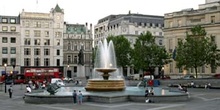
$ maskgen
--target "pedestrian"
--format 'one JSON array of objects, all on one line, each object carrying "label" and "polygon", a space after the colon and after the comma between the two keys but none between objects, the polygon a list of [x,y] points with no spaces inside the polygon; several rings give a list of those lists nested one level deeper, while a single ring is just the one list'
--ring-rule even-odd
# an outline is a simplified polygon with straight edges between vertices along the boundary
[{"label": "pedestrian", "polygon": [[146,88],[145,93],[145,100],[149,94],[149,92],[148,88]]},{"label": "pedestrian", "polygon": [[78,98],[78,104],[82,104],[83,96],[81,92],[82,91],[79,91]]},{"label": "pedestrian", "polygon": [[31,90],[30,86],[26,86],[26,92],[29,93],[31,92]]},{"label": "pedestrian", "polygon": [[149,92],[150,95],[154,95],[154,91],[152,86]]},{"label": "pedestrian", "polygon": [[12,98],[13,89],[11,85],[8,90],[9,94],[9,98]]},{"label": "pedestrian", "polygon": [[74,90],[73,95],[73,101],[75,105],[77,102],[77,95],[76,90]]}]

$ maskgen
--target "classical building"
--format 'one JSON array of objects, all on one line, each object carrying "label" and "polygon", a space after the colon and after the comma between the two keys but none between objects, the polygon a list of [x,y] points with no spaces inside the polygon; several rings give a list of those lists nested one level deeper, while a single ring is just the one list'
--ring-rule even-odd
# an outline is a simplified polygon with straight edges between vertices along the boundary
[{"label": "classical building", "polygon": [[[130,13],[130,10],[128,14],[110,15],[99,20],[98,22],[99,23],[95,25],[94,30],[94,44],[95,46],[99,43],[97,42],[111,35],[116,36],[121,35],[125,36],[132,45],[135,44],[136,38],[142,33],[146,33],[147,31],[151,32],[153,36],[156,36],[155,42],[159,45],[161,46],[165,45],[163,43],[163,30],[162,30],[164,26],[164,18],[163,16],[147,15]],[[123,74],[126,76],[129,76],[130,74],[134,74],[134,71],[128,67],[126,71],[128,72]]]},{"label": "classical building", "polygon": [[[164,19],[165,19],[164,23],[165,23],[164,29],[165,45],[166,49],[171,53],[172,53],[177,45],[178,40],[183,39],[186,37],[186,32],[189,31],[192,26],[199,25],[200,25],[205,28],[206,32],[207,32],[207,36],[214,36],[216,44],[220,47],[220,19],[219,14],[220,16],[220,6],[219,4],[220,0],[206,0],[206,4],[200,4],[198,9],[188,8],[190,9],[183,9],[183,10],[165,14]],[[164,66],[165,70],[165,74],[170,74],[181,75],[189,73],[193,74],[196,71],[193,69],[186,70],[178,69],[176,68],[176,64],[174,60],[173,62],[169,64]],[[206,74],[215,73],[220,70],[220,67],[216,70],[208,65],[205,65],[199,68],[198,67],[198,72],[201,76]]]},{"label": "classical building", "polygon": [[[8,73],[12,73],[14,70],[16,73],[20,71],[19,70],[21,65],[20,64],[20,55],[21,57],[20,50],[20,18],[17,16],[0,16],[0,43],[1,41],[0,49],[0,60],[1,64],[0,65],[1,73],[3,74]],[[6,69],[6,72],[5,71]]]},{"label": "classical building", "polygon": [[[89,27],[87,23],[85,25],[83,24],[71,24],[65,23],[64,26],[64,30],[63,43],[64,41],[63,50],[64,64],[63,64],[65,69],[64,76],[71,78],[80,77],[91,77],[92,69],[92,50],[93,44],[92,29],[92,25],[91,23]],[[80,51],[81,49],[83,53],[81,57],[79,54],[80,54]],[[81,58],[81,62],[80,64],[80,60]]]},{"label": "classical building", "polygon": [[[24,73],[26,68],[59,68],[59,72],[62,73],[63,71],[63,41],[64,19],[64,11],[65,10],[61,9],[57,4],[56,7],[51,9],[52,10],[48,13],[29,12],[25,12],[23,9],[19,16],[20,18],[20,34],[21,38],[20,43],[20,57],[21,73]],[[32,70],[35,71],[42,71],[40,70]]]},{"label": "classical building", "polygon": [[129,12],[128,14],[110,15],[99,20],[98,22],[99,23],[95,25],[94,30],[94,44],[97,45],[99,40],[101,40],[111,35],[115,36],[122,35],[126,37],[131,43],[132,45],[133,43],[134,45],[136,37],[142,33],[146,33],[147,31],[151,32],[153,36],[156,36],[156,42],[157,44],[162,46],[163,44],[163,31],[162,31],[164,24],[163,22],[164,18],[163,16],[146,15],[140,14],[133,14]]}]

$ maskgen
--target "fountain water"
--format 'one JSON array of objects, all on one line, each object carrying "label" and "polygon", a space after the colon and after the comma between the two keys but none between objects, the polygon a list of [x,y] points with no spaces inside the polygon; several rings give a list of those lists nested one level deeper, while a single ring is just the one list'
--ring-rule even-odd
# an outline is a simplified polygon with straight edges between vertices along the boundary
[{"label": "fountain water", "polygon": [[125,89],[125,83],[122,74],[119,73],[117,67],[115,54],[113,42],[111,40],[108,45],[106,38],[103,42],[99,41],[97,50],[96,55],[94,67],[93,74],[93,78],[89,80],[85,88],[88,91],[121,91]]}]

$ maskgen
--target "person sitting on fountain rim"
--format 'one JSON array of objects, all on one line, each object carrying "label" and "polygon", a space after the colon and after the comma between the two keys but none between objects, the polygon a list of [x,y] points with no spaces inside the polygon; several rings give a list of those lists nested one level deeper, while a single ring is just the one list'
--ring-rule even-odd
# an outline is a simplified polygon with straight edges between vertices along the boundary
[{"label": "person sitting on fountain rim", "polygon": [[152,86],[149,92],[150,95],[154,95],[154,91]]},{"label": "person sitting on fountain rim", "polygon": [[145,97],[146,99],[149,94],[149,92],[148,88],[146,88],[145,93]]}]

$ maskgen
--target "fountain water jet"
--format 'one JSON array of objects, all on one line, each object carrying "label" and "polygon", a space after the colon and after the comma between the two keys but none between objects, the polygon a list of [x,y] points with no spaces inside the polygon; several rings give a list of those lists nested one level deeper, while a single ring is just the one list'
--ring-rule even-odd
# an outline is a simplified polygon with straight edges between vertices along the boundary
[{"label": "fountain water jet", "polygon": [[125,89],[125,83],[122,74],[119,73],[117,67],[115,54],[113,42],[111,40],[108,45],[106,38],[105,40],[104,38],[104,42],[99,41],[97,50],[96,55],[94,69],[93,74],[93,78],[89,80],[85,88],[88,91],[121,91]]}]

